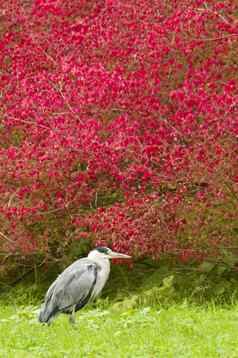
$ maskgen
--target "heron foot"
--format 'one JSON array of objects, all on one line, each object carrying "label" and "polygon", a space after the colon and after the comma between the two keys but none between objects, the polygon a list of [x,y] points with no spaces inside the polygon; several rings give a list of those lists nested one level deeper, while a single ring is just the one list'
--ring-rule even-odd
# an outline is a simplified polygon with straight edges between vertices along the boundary
[{"label": "heron foot", "polygon": [[69,317],[69,320],[70,324],[75,325],[76,322],[75,317],[75,307],[74,305],[71,313]]},{"label": "heron foot", "polygon": [[69,320],[70,324],[75,325],[76,322],[75,317],[72,313],[69,317]]}]

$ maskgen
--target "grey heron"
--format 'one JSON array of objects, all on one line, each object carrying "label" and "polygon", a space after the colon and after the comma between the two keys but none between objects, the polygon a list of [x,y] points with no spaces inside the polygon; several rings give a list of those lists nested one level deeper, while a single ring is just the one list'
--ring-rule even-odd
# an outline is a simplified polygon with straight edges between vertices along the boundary
[{"label": "grey heron", "polygon": [[64,270],[50,286],[45,296],[44,302],[39,315],[39,322],[50,324],[53,319],[60,313],[65,313],[70,315],[69,319],[71,323],[75,323],[75,312],[82,308],[90,301],[96,298],[102,290],[109,276],[110,270],[110,259],[117,258],[130,258],[131,256],[116,252],[106,247],[97,247],[89,253],[87,257],[77,260]]}]

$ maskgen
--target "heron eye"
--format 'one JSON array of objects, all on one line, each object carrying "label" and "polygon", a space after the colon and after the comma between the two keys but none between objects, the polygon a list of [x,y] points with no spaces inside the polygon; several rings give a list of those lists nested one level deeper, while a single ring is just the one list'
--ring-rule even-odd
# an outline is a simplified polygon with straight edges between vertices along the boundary
[{"label": "heron eye", "polygon": [[109,251],[110,250],[106,247],[98,247],[95,249],[101,253],[107,254]]}]

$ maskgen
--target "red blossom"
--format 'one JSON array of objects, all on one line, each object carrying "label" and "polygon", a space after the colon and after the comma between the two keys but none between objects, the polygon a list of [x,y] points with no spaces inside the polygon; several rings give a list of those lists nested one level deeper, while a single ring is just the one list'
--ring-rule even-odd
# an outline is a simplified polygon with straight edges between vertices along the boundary
[{"label": "red blossom", "polygon": [[[139,256],[147,255],[156,259],[165,253],[179,254],[182,261],[218,253],[211,244],[216,236],[221,247],[235,240],[235,224],[238,220],[233,208],[237,205],[237,187],[238,85],[237,68],[234,58],[238,45],[237,9],[235,1],[156,1],[152,3],[144,0],[124,1],[60,0],[0,1],[1,34],[0,45],[0,104],[1,126],[0,172],[1,184],[0,214],[1,230],[10,240],[1,239],[1,249],[10,253],[20,249],[24,253],[38,251],[54,256],[56,239],[62,247],[68,232],[75,230],[75,240],[92,237],[99,243],[111,245],[116,249]],[[234,219],[225,221],[224,212],[231,214]]]}]

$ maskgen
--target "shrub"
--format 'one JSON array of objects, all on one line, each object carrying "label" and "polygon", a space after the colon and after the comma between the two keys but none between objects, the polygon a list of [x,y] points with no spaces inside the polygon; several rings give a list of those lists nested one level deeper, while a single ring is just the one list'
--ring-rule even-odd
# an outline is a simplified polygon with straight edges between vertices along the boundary
[{"label": "shrub", "polygon": [[220,248],[236,245],[238,220],[237,214],[238,176],[237,157],[238,109],[237,72],[238,24],[236,2],[175,0],[150,2],[142,0],[127,1],[117,0],[93,1],[77,0],[2,0],[1,4],[0,79],[1,126],[0,131],[0,193],[1,251],[9,255],[39,255],[46,260],[61,257],[73,241],[92,238],[101,243],[111,244],[118,249],[159,258],[161,253],[177,253],[184,262],[191,258],[200,260],[209,255],[219,255]]}]

